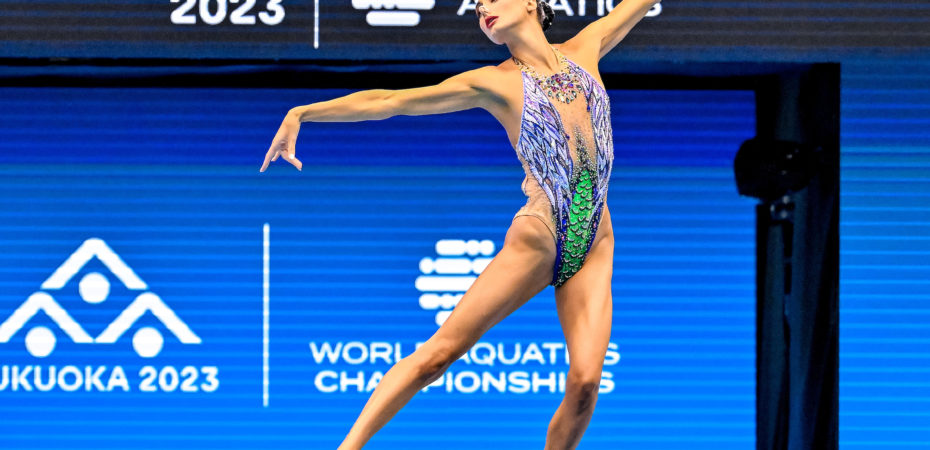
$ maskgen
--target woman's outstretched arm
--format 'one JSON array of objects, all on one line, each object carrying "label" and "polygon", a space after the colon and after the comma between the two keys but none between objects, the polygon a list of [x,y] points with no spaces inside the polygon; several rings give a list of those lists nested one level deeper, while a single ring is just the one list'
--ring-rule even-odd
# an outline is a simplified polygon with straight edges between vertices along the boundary
[{"label": "woman's outstretched arm", "polygon": [[490,90],[492,66],[486,66],[458,74],[447,79],[436,85],[398,90],[376,89],[359,91],[334,99],[296,107],[288,111],[266,155],[260,171],[264,172],[270,162],[275,161],[283,154],[286,160],[299,169],[303,167],[295,155],[295,145],[301,122],[351,122],[386,119],[398,115],[406,115],[413,116],[446,113],[480,107],[487,109],[488,104],[491,100]]},{"label": "woman's outstretched arm", "polygon": [[605,16],[589,24],[562,45],[571,46],[586,51],[597,51],[596,61],[598,61],[617,45],[621,42],[624,37],[633,29],[660,0],[622,0]]}]

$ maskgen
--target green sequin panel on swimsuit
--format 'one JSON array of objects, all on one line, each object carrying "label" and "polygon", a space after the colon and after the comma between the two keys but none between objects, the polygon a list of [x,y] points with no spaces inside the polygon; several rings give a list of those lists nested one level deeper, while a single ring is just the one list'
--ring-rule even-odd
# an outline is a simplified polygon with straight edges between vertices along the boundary
[{"label": "green sequin panel on swimsuit", "polygon": [[566,233],[567,237],[561,253],[562,264],[554,282],[554,286],[560,286],[579,270],[585,260],[592,238],[592,234],[596,228],[591,226],[591,220],[594,210],[593,181],[595,177],[590,159],[587,154],[587,150],[581,137],[576,134],[576,140],[578,147],[579,162],[574,165],[573,172],[569,182],[572,195],[572,200],[570,205]]}]

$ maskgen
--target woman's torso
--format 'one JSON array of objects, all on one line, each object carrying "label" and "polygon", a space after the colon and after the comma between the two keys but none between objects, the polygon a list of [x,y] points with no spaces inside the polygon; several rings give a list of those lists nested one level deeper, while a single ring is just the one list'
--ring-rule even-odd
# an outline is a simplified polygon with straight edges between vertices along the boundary
[{"label": "woman's torso", "polygon": [[[520,68],[509,58],[496,66],[498,70],[493,83],[500,88],[494,94],[504,100],[496,107],[487,109],[501,124],[505,130],[512,148],[516,149],[520,133],[524,99],[523,94],[523,82]],[[550,44],[589,74],[602,89],[604,85],[597,68],[597,63],[590,57],[571,48],[562,46],[562,44]]]},{"label": "woman's torso", "polygon": [[[573,241],[583,241],[588,245],[575,246],[575,256],[583,255],[587,246],[612,233],[611,227],[598,232],[599,219],[606,210],[606,193],[613,157],[609,99],[597,72],[595,63],[585,61],[583,55],[552,45],[564,59],[561,69],[571,76],[574,88],[548,89],[526,68],[525,72],[510,59],[497,67],[504,106],[492,112],[503,125],[526,174],[521,187],[528,200],[515,216],[529,215],[538,217],[548,228],[561,255],[568,256],[561,250],[569,250]],[[587,237],[577,239],[573,232],[588,233]],[[588,201],[579,200],[578,193],[587,193]],[[591,186],[579,191],[578,184]],[[549,74],[536,74],[547,78]]]}]

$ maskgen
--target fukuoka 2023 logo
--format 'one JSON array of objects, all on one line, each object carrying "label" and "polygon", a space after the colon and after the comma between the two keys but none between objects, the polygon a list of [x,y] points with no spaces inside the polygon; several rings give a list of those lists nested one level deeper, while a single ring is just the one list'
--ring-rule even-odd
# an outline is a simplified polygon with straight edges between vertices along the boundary
[{"label": "fukuoka 2023 logo", "polygon": [[[0,324],[0,344],[6,344],[41,311],[56,324],[62,334],[77,344],[115,344],[146,312],[150,312],[183,344],[201,344],[201,338],[156,294],[150,291],[148,286],[102,239],[92,238],[83,242],[41,285],[39,290],[33,293]],[[68,312],[55,297],[94,258],[98,259],[111,275],[136,297],[98,335],[92,336]],[[118,388],[129,392],[130,384],[121,366],[86,366],[83,371],[78,366],[3,365],[0,380],[0,390],[53,390],[56,386],[67,392],[80,389],[109,391]],[[143,391],[163,391],[210,392],[218,387],[217,368],[213,366],[196,367],[186,366],[179,370],[172,366],[155,367],[146,365],[140,372],[139,389]],[[78,282],[77,289],[81,300],[89,304],[101,304],[111,296],[111,277],[96,271],[86,271]],[[42,325],[29,328],[24,339],[26,351],[34,358],[46,358],[54,351],[60,337],[51,329]],[[153,358],[160,354],[166,338],[156,327],[146,326],[137,329],[132,336],[132,348],[140,358]],[[109,370],[110,376],[107,384],[101,381]]]}]

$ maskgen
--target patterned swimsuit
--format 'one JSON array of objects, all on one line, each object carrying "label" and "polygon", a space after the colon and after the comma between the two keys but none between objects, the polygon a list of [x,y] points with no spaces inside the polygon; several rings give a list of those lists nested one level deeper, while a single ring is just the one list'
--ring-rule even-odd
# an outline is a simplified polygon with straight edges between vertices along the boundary
[{"label": "patterned swimsuit", "polygon": [[[547,226],[555,239],[556,254],[551,285],[560,287],[581,268],[595,238],[606,197],[613,159],[613,148],[609,98],[606,91],[589,73],[556,50],[556,54],[565,61],[580,83],[579,97],[567,104],[551,101],[533,76],[521,69],[524,99],[520,133],[516,150],[526,175],[521,188],[528,198],[526,204],[513,216],[531,215],[540,218]],[[566,131],[567,127],[572,130],[572,137]]]}]

